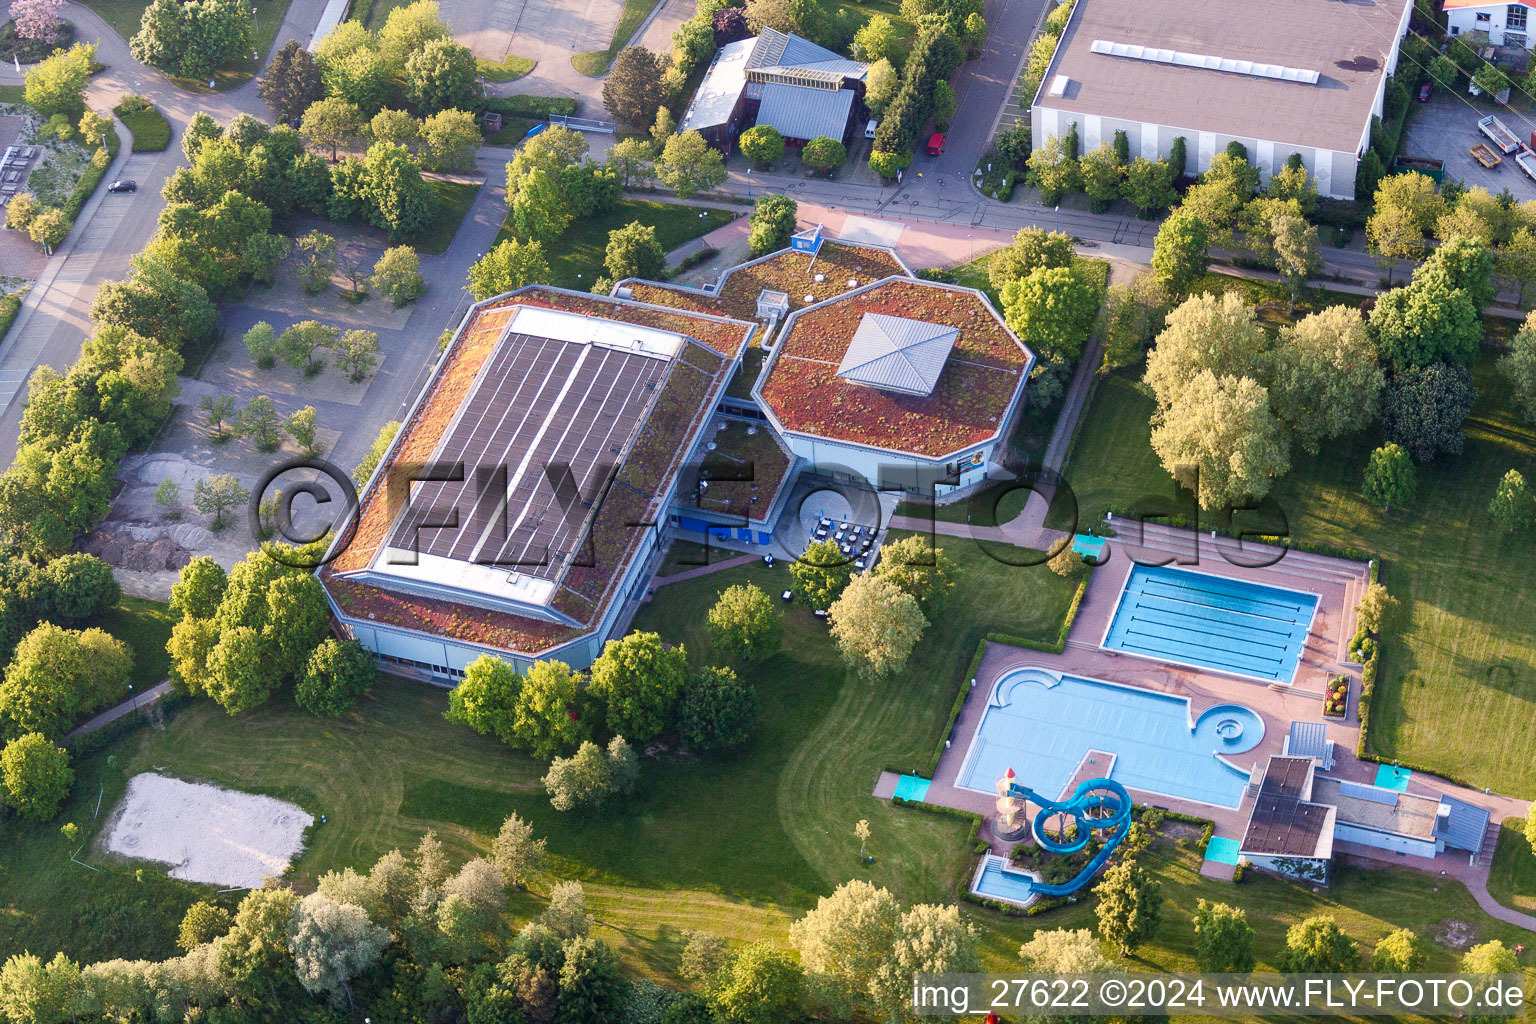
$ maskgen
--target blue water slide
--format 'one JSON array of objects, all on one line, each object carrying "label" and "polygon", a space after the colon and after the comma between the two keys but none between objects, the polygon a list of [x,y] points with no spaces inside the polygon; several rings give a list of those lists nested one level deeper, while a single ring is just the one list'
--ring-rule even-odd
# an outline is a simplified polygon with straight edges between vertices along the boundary
[{"label": "blue water slide", "polygon": [[[1053,853],[1068,854],[1081,850],[1088,844],[1091,830],[1106,833],[1102,848],[1075,877],[1065,883],[1055,884],[1032,882],[1032,891],[1047,896],[1065,896],[1076,892],[1101,871],[1126,833],[1133,809],[1131,798],[1122,784],[1108,778],[1087,779],[1078,785],[1070,797],[1062,801],[1052,801],[1017,783],[1009,784],[1008,795],[1030,801],[1040,808],[1033,821],[1034,837],[1041,847]],[[1050,837],[1045,828],[1047,820],[1055,814],[1068,815],[1076,826],[1074,838],[1060,840]],[[1088,816],[1088,811],[1109,812],[1103,816]]]}]

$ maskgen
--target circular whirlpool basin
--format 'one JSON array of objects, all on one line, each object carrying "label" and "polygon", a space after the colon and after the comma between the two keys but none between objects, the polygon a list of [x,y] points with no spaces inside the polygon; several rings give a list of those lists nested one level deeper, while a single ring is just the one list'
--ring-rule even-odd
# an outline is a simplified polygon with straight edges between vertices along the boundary
[{"label": "circular whirlpool basin", "polygon": [[1263,719],[1248,707],[1232,704],[1215,706],[1200,715],[1195,726],[1195,736],[1207,741],[1213,751],[1225,754],[1236,754],[1251,750],[1262,741],[1265,731]]}]

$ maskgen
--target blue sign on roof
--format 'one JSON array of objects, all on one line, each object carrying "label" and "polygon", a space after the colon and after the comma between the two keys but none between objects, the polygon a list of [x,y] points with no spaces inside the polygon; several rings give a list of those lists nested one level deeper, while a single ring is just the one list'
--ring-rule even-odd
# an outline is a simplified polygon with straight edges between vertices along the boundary
[{"label": "blue sign on roof", "polygon": [[814,254],[818,253],[823,240],[822,234],[823,226],[818,223],[815,228],[795,233],[791,239],[791,246],[794,251],[803,252]]}]

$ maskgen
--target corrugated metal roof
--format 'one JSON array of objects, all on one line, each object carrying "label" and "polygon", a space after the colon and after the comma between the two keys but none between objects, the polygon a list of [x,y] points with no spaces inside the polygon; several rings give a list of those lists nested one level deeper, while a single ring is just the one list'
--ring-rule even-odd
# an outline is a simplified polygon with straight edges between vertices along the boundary
[{"label": "corrugated metal roof", "polygon": [[718,50],[678,128],[679,133],[726,124],[742,92],[747,66],[757,40],[747,39],[728,44]]},{"label": "corrugated metal roof", "polygon": [[1327,748],[1328,727],[1326,723],[1292,721],[1285,753],[1291,756],[1312,758],[1320,760],[1326,758]]},{"label": "corrugated metal roof", "polygon": [[890,390],[925,396],[932,392],[958,336],[958,329],[917,320],[881,314],[868,313],[863,316],[838,369],[838,376],[850,381]]},{"label": "corrugated metal roof", "polygon": [[1491,816],[1489,811],[1453,797],[1443,795],[1440,800],[1450,808],[1449,815],[1437,820],[1435,831],[1437,836],[1443,838],[1447,847],[1469,851],[1475,855],[1480,854],[1487,831]]},{"label": "corrugated metal roof", "polygon": [[824,136],[841,140],[846,130],[854,98],[852,90],[843,89],[835,91],[773,83],[763,85],[761,102],[756,123],[771,125],[787,138],[809,140]]}]

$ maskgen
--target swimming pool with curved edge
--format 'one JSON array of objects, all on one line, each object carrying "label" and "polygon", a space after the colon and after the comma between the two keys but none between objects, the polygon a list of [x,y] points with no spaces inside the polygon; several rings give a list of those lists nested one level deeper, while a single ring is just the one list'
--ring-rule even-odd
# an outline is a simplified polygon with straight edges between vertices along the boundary
[{"label": "swimming pool with curved edge", "polygon": [[1266,729],[1261,715],[1240,704],[1220,704],[1193,717],[1189,698],[1029,666],[1015,669],[999,677],[956,780],[957,787],[992,794],[996,780],[1011,766],[1022,783],[1048,797],[1060,793],[1091,749],[1116,754],[1109,776],[1128,788],[1223,807],[1238,807],[1249,773],[1222,759],[1246,752],[1261,743]]}]

